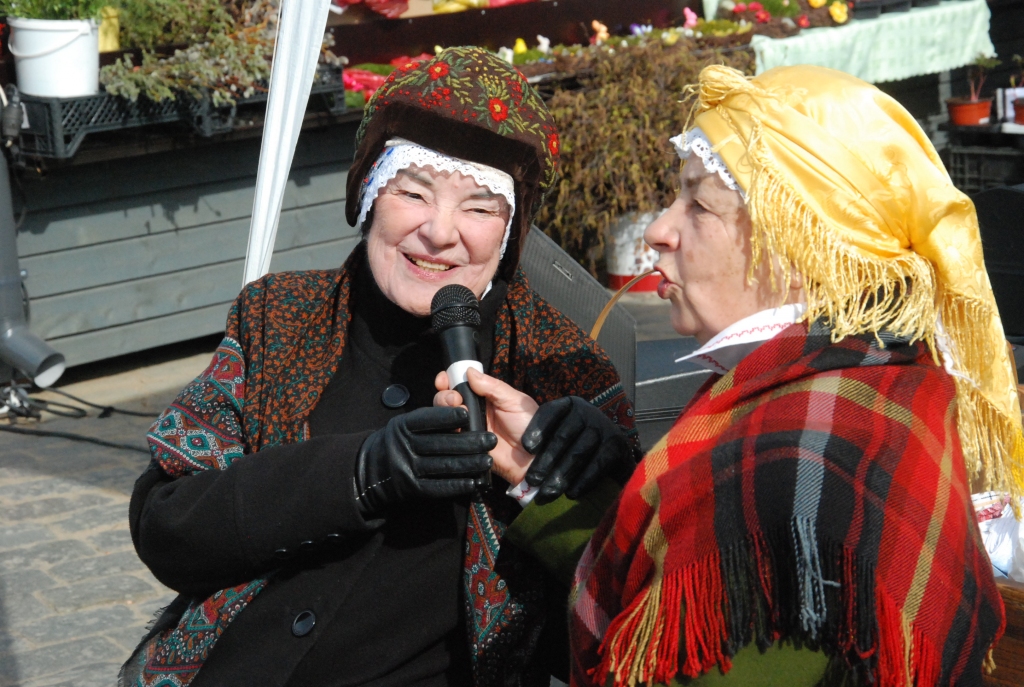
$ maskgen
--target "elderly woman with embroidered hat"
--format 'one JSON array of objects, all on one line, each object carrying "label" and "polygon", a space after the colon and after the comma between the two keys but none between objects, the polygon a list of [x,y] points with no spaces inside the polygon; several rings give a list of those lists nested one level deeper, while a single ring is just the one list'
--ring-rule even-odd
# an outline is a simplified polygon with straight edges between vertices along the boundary
[{"label": "elderly woman with embroidered hat", "polygon": [[[679,197],[645,233],[646,242],[660,252],[661,296],[670,300],[673,328],[703,344],[688,359],[714,372],[661,442],[648,453],[586,547],[576,571],[572,598],[573,685],[701,684],[772,685],[977,685],[1003,626],[1003,607],[970,505],[971,483],[1020,494],[1024,472],[1024,438],[1011,364],[983,262],[976,215],[970,200],[953,186],[929,140],[906,110],[876,88],[837,71],[807,66],[774,69],[751,80],[731,68],[713,66],[701,72],[692,127],[672,141],[684,160]],[[545,415],[500,381],[476,374],[470,383],[495,409],[495,432],[534,445],[532,422]],[[536,517],[530,532],[519,535],[529,546],[542,547],[556,527]],[[439,391],[439,401],[452,403],[452,391]]]},{"label": "elderly woman with embroidered hat", "polygon": [[[445,366],[429,317],[432,297],[441,286],[460,283],[481,299],[480,356],[490,374],[541,404],[571,394],[589,400],[583,425],[612,438],[598,454],[574,451],[572,440],[548,462],[572,465],[545,489],[553,495],[583,496],[609,470],[627,474],[638,458],[631,409],[607,356],[573,324],[531,291],[517,263],[532,215],[555,173],[558,137],[544,103],[515,69],[481,49],[457,48],[398,69],[367,105],[348,186],[347,217],[365,237],[340,270],[272,274],[248,286],[230,310],[225,338],[208,369],[181,393],[150,430],[153,463],[135,486],[129,515],[135,548],[157,578],[180,593],[126,664],[120,684],[129,685],[545,685],[568,657],[565,623],[565,594],[535,559],[508,543],[503,535],[529,498],[525,462],[489,432],[470,432],[464,408],[432,407],[435,374]],[[485,489],[483,477],[492,469],[502,488]],[[562,415],[542,429],[550,433],[562,428]]]}]

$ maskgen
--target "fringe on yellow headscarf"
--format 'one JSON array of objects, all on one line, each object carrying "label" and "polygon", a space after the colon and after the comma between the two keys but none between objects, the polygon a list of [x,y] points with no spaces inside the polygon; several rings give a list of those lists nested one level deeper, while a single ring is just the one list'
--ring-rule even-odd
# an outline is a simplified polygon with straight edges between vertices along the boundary
[{"label": "fringe on yellow headscarf", "polygon": [[976,484],[1020,496],[1024,491],[1024,438],[1012,364],[983,261],[977,218],[972,202],[953,185],[928,138],[905,109],[875,87],[835,70],[807,66],[776,68],[751,80],[727,66],[711,66],[701,71],[691,122],[703,131],[744,190],[753,226],[751,278],[763,255],[776,257],[783,266],[797,270],[804,278],[808,319],[826,318],[831,324],[834,340],[861,333],[887,331],[927,343],[936,357],[956,379],[958,427],[968,472]]}]

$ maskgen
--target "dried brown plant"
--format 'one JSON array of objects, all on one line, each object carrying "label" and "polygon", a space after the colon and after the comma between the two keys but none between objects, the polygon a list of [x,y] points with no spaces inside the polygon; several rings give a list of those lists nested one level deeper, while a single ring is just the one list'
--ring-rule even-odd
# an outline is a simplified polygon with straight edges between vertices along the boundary
[{"label": "dried brown plant", "polygon": [[685,87],[696,82],[700,69],[710,64],[727,64],[752,74],[754,63],[752,52],[742,50],[732,52],[694,51],[692,43],[670,46],[655,43],[594,53],[591,72],[580,78],[581,89],[556,91],[549,104],[561,134],[560,176],[538,215],[537,224],[595,276],[603,276],[605,233],[616,220],[630,212],[650,212],[667,206],[675,196],[679,161],[668,139],[682,131],[690,108],[681,98]]}]

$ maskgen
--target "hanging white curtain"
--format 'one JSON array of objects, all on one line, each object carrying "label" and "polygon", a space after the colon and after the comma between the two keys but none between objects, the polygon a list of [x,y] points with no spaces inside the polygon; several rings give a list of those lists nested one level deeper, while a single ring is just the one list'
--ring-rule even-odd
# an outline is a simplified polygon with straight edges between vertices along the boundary
[{"label": "hanging white curtain", "polygon": [[265,275],[269,270],[283,202],[283,197],[317,66],[331,0],[282,0],[270,82],[267,108],[244,274],[243,286]]}]

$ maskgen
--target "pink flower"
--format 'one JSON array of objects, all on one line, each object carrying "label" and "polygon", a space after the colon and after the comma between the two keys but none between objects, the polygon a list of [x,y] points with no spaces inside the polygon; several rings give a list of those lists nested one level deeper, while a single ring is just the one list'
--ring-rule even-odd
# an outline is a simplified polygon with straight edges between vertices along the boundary
[{"label": "pink flower", "polygon": [[768,23],[772,19],[771,14],[767,11],[762,9],[756,12],[755,16],[755,20],[759,23],[764,24]]},{"label": "pink flower", "polygon": [[751,2],[747,5],[747,9],[752,12],[758,12],[764,10],[763,5],[759,2],[755,1]]},{"label": "pink flower", "polygon": [[801,15],[796,21],[797,25],[801,28],[810,28],[810,23],[809,18],[805,15]]},{"label": "pink flower", "polygon": [[685,16],[684,28],[692,28],[696,27],[698,20],[696,13],[688,7],[683,8],[684,18]]},{"label": "pink flower", "polygon": [[747,5],[741,2],[734,5],[733,12],[736,13],[742,13],[747,11]]}]

